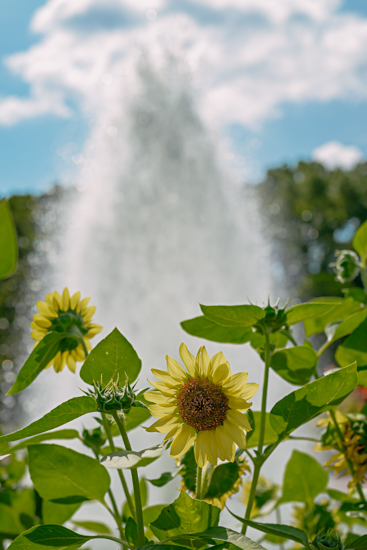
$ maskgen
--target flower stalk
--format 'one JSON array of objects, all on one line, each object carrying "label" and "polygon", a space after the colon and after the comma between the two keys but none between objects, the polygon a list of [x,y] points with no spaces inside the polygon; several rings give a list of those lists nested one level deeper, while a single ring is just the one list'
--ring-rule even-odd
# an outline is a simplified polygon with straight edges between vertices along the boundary
[{"label": "flower stalk", "polygon": [[[138,538],[138,542],[139,546],[144,546],[145,542],[144,527],[141,496],[138,473],[137,468],[131,470],[135,501],[136,520],[137,524]],[[120,418],[116,411],[110,411],[119,429],[126,450],[130,451],[132,450],[131,446],[125,427],[124,422]]]}]

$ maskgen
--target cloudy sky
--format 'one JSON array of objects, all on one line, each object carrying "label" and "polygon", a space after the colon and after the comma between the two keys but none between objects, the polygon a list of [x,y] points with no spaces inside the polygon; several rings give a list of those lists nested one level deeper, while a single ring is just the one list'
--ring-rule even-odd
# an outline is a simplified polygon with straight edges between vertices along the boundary
[{"label": "cloudy sky", "polygon": [[338,164],[348,168],[367,155],[367,3],[354,0],[175,0],[2,0],[0,7],[0,154],[1,160],[0,193],[40,191],[63,176],[65,170],[63,152],[68,146],[73,151],[76,162],[90,131],[91,120],[108,96],[108,88],[129,81],[128,70],[136,58],[136,51],[145,47],[153,57],[164,49],[182,57],[201,117],[226,143],[227,162],[242,165],[244,178],[253,182],[260,180],[267,168],[286,162],[315,158],[331,167]]}]

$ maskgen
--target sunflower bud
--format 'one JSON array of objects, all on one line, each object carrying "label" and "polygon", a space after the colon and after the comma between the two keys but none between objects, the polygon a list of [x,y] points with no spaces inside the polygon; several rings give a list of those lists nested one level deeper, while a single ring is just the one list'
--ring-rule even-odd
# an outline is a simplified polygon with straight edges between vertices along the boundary
[{"label": "sunflower bud", "polygon": [[339,282],[344,283],[353,281],[357,276],[359,272],[361,267],[360,260],[358,256],[354,251],[348,250],[344,250],[335,252],[337,258],[335,263],[330,264],[331,267],[333,267],[336,274],[336,278]]},{"label": "sunflower bud", "polygon": [[339,535],[333,531],[329,531],[327,534],[319,533],[315,538],[310,544],[311,550],[342,550],[344,548]]},{"label": "sunflower bud", "polygon": [[96,451],[97,451],[103,446],[107,439],[101,428],[102,427],[98,427],[90,430],[84,429],[82,433],[82,440],[85,445],[91,448]]}]

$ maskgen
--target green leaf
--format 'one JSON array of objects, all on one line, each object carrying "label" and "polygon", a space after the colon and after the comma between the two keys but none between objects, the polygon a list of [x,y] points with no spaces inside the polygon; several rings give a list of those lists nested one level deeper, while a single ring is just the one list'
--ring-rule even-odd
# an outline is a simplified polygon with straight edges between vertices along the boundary
[{"label": "green leaf", "polygon": [[[247,433],[247,448],[257,447],[259,442],[260,431],[260,427],[261,411],[252,411],[255,424],[255,429]],[[274,431],[270,422],[270,413],[266,413],[265,424],[265,430],[264,445],[269,445],[275,443],[278,439],[278,434]]]},{"label": "green leaf", "polygon": [[8,202],[5,198],[0,201],[0,280],[10,276],[14,273],[17,267],[18,253],[18,247],[15,226]]},{"label": "green leaf", "polygon": [[352,244],[354,249],[359,255],[362,261],[363,265],[366,265],[367,255],[367,222],[362,223],[354,235]]},{"label": "green leaf", "polygon": [[87,541],[100,537],[92,536],[87,536],[81,535],[59,525],[40,525],[31,528],[15,539],[8,548],[8,550],[38,550],[57,549],[62,550],[69,547],[78,548]]},{"label": "green leaf", "polygon": [[74,504],[59,504],[46,500],[42,500],[42,518],[44,524],[51,524],[62,525],[72,517],[80,507],[82,503],[81,502]]},{"label": "green leaf", "polygon": [[308,338],[314,334],[320,333],[325,331],[326,326],[332,323],[344,320],[347,317],[361,310],[360,304],[351,298],[328,297],[330,298],[320,298],[312,300],[311,304],[316,304],[320,301],[329,303],[330,305],[334,303],[334,307],[328,311],[305,320],[304,323],[305,331]]},{"label": "green leaf", "polygon": [[124,383],[127,376],[130,383],[136,379],[141,369],[141,361],[133,347],[123,335],[115,328],[108,336],[98,343],[96,347],[90,352],[81,369],[80,376],[86,383],[93,384],[93,381],[100,381],[102,375],[105,384],[111,379],[117,380],[117,375],[122,385]]},{"label": "green leaf", "polygon": [[311,508],[314,500],[318,494],[325,491],[328,481],[328,475],[319,462],[312,457],[304,453],[294,450],[292,455],[286,467],[283,485],[283,494],[279,502],[281,503],[298,501],[306,503]]},{"label": "green leaf", "polygon": [[350,334],[355,331],[362,322],[366,320],[367,314],[367,310],[363,309],[349,316],[343,321],[331,324],[325,327],[325,332],[328,338],[328,340],[333,342]]},{"label": "green leaf", "polygon": [[30,445],[36,444],[40,443],[44,441],[55,440],[65,440],[79,438],[79,434],[77,430],[69,429],[65,429],[63,430],[59,430],[43,434],[38,435],[32,438],[25,440],[20,443],[9,448],[9,452],[13,453],[22,449],[26,448]]},{"label": "green leaf", "polygon": [[304,532],[299,529],[290,526],[278,524],[272,524],[255,522],[247,519],[242,518],[236,515],[229,510],[230,514],[242,523],[267,534],[279,536],[292,540],[301,544],[307,548],[309,548],[309,545],[307,536]]},{"label": "green leaf", "polygon": [[346,549],[361,550],[367,550],[367,535],[360,536],[352,533],[349,533],[346,538],[345,543],[344,545]]},{"label": "green leaf", "polygon": [[252,332],[252,328],[232,327],[228,327],[219,325],[204,316],[201,316],[181,322],[181,326],[188,334],[211,341],[222,343],[242,344],[247,342],[251,339]]},{"label": "green leaf", "polygon": [[156,504],[158,505],[149,506],[143,509],[143,521],[145,526],[147,526],[155,521],[159,516],[161,512],[167,505],[165,504]]},{"label": "green leaf", "polygon": [[276,373],[284,379],[293,384],[299,385],[303,385],[309,382],[311,377],[314,373],[317,362],[317,357],[314,350],[306,346],[296,346],[275,351],[271,357],[271,366]]},{"label": "green leaf", "polygon": [[335,358],[340,366],[345,367],[345,365],[355,361],[357,362],[358,367],[367,366],[367,319],[364,322],[360,324],[358,328],[339,346],[335,354]]},{"label": "green leaf", "polygon": [[292,325],[305,320],[316,315],[320,315],[331,312],[335,306],[334,302],[329,303],[325,302],[314,302],[310,302],[296,305],[290,308],[286,312],[285,321],[288,326]]},{"label": "green leaf", "polygon": [[339,404],[354,390],[358,383],[358,378],[356,364],[354,364],[329,374],[287,395],[274,406],[270,414],[270,422],[273,428],[281,439],[300,426],[321,413]]},{"label": "green leaf", "polygon": [[[201,533],[197,533],[189,537],[192,540],[204,540],[210,543],[213,539],[216,540],[221,540],[226,542],[225,548],[231,545],[242,550],[265,550],[263,546],[244,535],[236,532],[230,529],[223,527],[211,527]],[[215,546],[211,548],[217,548]]]},{"label": "green leaf", "polygon": [[67,336],[69,338],[74,338],[73,336],[58,332],[50,332],[41,340],[33,350],[21,369],[12,387],[7,394],[10,395],[18,393],[23,390],[31,384],[39,374],[43,371],[50,361],[54,358],[58,351],[60,342]]},{"label": "green leaf", "polygon": [[171,504],[163,509],[157,519],[150,526],[153,532],[160,541],[170,537],[187,534],[200,533],[210,527],[216,526],[218,523],[220,511],[217,507],[209,504],[204,501],[193,499],[183,491],[181,491],[178,498]]},{"label": "green leaf", "polygon": [[211,306],[199,305],[205,317],[210,320],[219,325],[230,327],[249,327],[256,324],[260,320],[265,317],[265,313],[263,309],[257,306],[253,305],[220,306]]},{"label": "green leaf", "polygon": [[126,523],[125,530],[125,534],[126,540],[132,548],[135,548],[139,546],[139,539],[138,534],[137,525],[133,518],[129,517]]},{"label": "green leaf", "polygon": [[58,427],[88,413],[96,412],[97,408],[96,402],[92,397],[86,396],[82,396],[80,397],[73,398],[63,403],[48,413],[40,419],[32,423],[28,426],[22,429],[7,435],[0,436],[0,443],[10,441],[15,441],[43,433]]},{"label": "green leaf", "polygon": [[94,500],[103,501],[104,494],[108,491],[110,484],[110,477],[107,471],[97,460],[62,446],[41,444],[29,446],[29,467],[30,475],[36,490],[44,499],[59,503],[71,504],[87,500]]},{"label": "green leaf", "polygon": [[21,533],[24,529],[24,528],[20,521],[18,512],[11,507],[4,504],[0,502],[0,538],[13,538]]},{"label": "green leaf", "polygon": [[111,532],[110,528],[106,525],[102,523],[93,521],[73,521],[73,524],[77,527],[78,527],[91,531],[102,534],[111,534]]},{"label": "green leaf", "polygon": [[367,295],[365,291],[362,288],[358,287],[353,287],[351,288],[341,289],[344,294],[346,298],[353,298],[356,302],[367,304]]},{"label": "green leaf", "polygon": [[331,498],[337,501],[344,502],[358,503],[361,501],[360,500],[350,496],[350,495],[334,489],[328,489],[327,492]]},{"label": "green leaf", "polygon": [[238,461],[233,461],[235,462],[220,464],[214,468],[213,474],[210,481],[209,487],[205,496],[207,498],[217,498],[219,499],[225,494],[233,489],[237,481],[240,477],[240,467]]},{"label": "green leaf", "polygon": [[157,487],[161,487],[165,485],[171,481],[177,476],[180,471],[180,470],[175,471],[177,472],[166,472],[162,473],[160,477],[156,479],[147,479],[148,482]]},{"label": "green leaf", "polygon": [[140,451],[129,451],[123,450],[110,453],[101,458],[101,462],[105,467],[115,469],[133,469],[146,466],[161,456],[169,446],[169,442],[165,442],[156,446]]}]

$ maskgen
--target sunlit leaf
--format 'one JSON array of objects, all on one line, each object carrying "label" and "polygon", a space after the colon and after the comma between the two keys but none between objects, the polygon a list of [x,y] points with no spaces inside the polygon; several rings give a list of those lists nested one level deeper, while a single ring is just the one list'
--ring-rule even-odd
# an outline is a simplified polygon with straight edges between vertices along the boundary
[{"label": "sunlit leaf", "polygon": [[81,506],[82,502],[74,504],[59,504],[43,499],[42,502],[42,518],[44,524],[49,524],[62,525],[72,517]]},{"label": "sunlit leaf", "polygon": [[42,498],[61,504],[75,504],[84,500],[96,500],[103,501],[104,494],[108,491],[110,484],[110,478],[106,469],[95,459],[64,447],[56,445],[33,445],[29,447],[29,472],[35,488]]},{"label": "sunlit leaf", "polygon": [[194,318],[181,322],[182,327],[188,334],[211,341],[222,343],[242,344],[249,341],[253,333],[251,328],[245,328],[233,326],[229,327],[219,325],[204,316]]},{"label": "sunlit leaf", "polygon": [[314,302],[310,302],[296,305],[288,309],[286,312],[285,323],[289,326],[305,320],[311,317],[328,313],[336,306],[332,303],[318,301],[320,302]]},{"label": "sunlit leaf", "polygon": [[40,419],[32,423],[28,426],[20,430],[6,435],[0,436],[0,443],[11,441],[15,441],[43,433],[65,424],[87,413],[96,412],[97,408],[96,402],[92,397],[86,396],[73,398],[63,403],[45,415]]},{"label": "sunlit leaf", "polygon": [[181,491],[178,498],[171,504],[163,509],[158,517],[151,525],[152,531],[160,541],[173,536],[197,533],[204,531],[209,527],[216,526],[218,523],[220,510],[215,506],[210,505],[204,501],[191,498],[187,493]]},{"label": "sunlit leaf", "polygon": [[292,455],[286,467],[283,484],[283,494],[279,502],[292,502],[296,501],[305,503],[311,507],[314,499],[320,493],[325,491],[328,481],[328,474],[323,468],[317,460],[307,454],[294,450]]},{"label": "sunlit leaf", "polygon": [[19,518],[19,513],[10,506],[0,503],[0,538],[13,538],[21,533],[25,529],[21,522]]},{"label": "sunlit leaf", "polygon": [[146,466],[161,456],[162,456],[170,443],[166,442],[141,451],[127,451],[125,450],[113,452],[108,454],[101,459],[101,464],[108,468],[117,469],[129,469]]},{"label": "sunlit leaf", "polygon": [[8,392],[8,395],[16,394],[28,387],[35,379],[46,367],[51,360],[55,357],[59,349],[60,342],[65,338],[70,336],[60,332],[50,332],[41,340],[33,350],[21,369],[12,387]]},{"label": "sunlit leaf", "polygon": [[100,537],[94,536],[89,536],[81,535],[59,525],[40,525],[31,528],[15,539],[8,548],[8,550],[48,550],[46,549],[62,550],[69,547],[77,548],[89,540]]},{"label": "sunlit leaf", "polygon": [[94,521],[73,521],[73,524],[78,527],[97,533],[104,534],[111,534],[111,532],[110,528],[106,525],[102,523]]},{"label": "sunlit leaf", "polygon": [[340,366],[344,367],[354,361],[357,362],[358,367],[367,366],[367,320],[366,320],[357,327],[354,331],[338,348],[335,354],[335,358]]},{"label": "sunlit leaf", "polygon": [[360,257],[364,265],[366,264],[367,256],[367,222],[363,222],[357,230],[354,236],[353,241],[353,247]]},{"label": "sunlit leaf", "polygon": [[352,314],[360,311],[360,304],[350,297],[345,299],[338,297],[323,297],[312,300],[311,304],[316,304],[320,302],[325,302],[330,305],[330,309],[324,312],[304,320],[304,325],[306,334],[308,337],[318,333],[324,332],[327,325],[343,320]]},{"label": "sunlit leaf", "polygon": [[9,448],[9,452],[14,453],[12,452],[18,451],[27,447],[31,445],[40,443],[44,441],[55,440],[65,440],[79,438],[79,434],[77,430],[69,429],[65,429],[63,430],[59,430],[38,435],[32,438],[24,440],[20,443]]},{"label": "sunlit leaf", "polygon": [[80,373],[81,378],[88,384],[93,384],[93,381],[100,381],[102,376],[105,384],[112,378],[116,381],[118,376],[122,385],[127,375],[130,384],[136,379],[141,369],[141,361],[133,347],[123,335],[115,328],[109,335],[100,342],[97,345],[89,354],[82,367]]},{"label": "sunlit leaf", "polygon": [[294,347],[278,350],[273,353],[271,357],[271,366],[276,373],[284,379],[293,384],[299,385],[303,385],[309,382],[314,373],[317,362],[317,356],[313,349],[306,346],[294,346]]},{"label": "sunlit leaf", "polygon": [[275,404],[270,414],[270,422],[275,432],[282,438],[303,424],[325,411],[339,404],[354,390],[358,383],[357,368],[355,362],[354,364],[329,374],[289,394]]},{"label": "sunlit leaf", "polygon": [[[192,541],[202,540],[209,542],[213,540],[221,540],[226,542],[225,549],[230,545],[241,550],[265,550],[263,546],[240,533],[234,531],[225,527],[211,527],[201,533],[196,533],[188,538]],[[219,548],[222,546],[215,546],[211,548]]]},{"label": "sunlit leaf", "polygon": [[14,223],[8,202],[4,197],[0,202],[0,280],[10,276],[14,273],[17,267],[18,253],[17,237]]},{"label": "sunlit leaf", "polygon": [[205,317],[210,320],[219,325],[230,327],[249,327],[257,323],[261,319],[265,317],[265,313],[263,309],[254,305],[249,305],[224,306],[211,306],[199,305]]},{"label": "sunlit leaf", "polygon": [[[261,411],[252,411],[253,417],[254,417],[255,427],[253,430],[247,433],[247,448],[257,447],[259,442],[260,429]],[[275,443],[278,439],[278,434],[274,430],[270,422],[270,413],[266,413],[265,422],[265,427],[264,444],[269,445]]]}]

